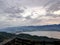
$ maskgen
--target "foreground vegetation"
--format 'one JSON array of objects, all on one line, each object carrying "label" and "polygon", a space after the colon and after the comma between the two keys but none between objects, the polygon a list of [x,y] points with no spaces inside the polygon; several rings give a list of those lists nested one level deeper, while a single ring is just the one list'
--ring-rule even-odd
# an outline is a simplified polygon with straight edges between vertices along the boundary
[{"label": "foreground vegetation", "polygon": [[0,42],[1,42],[5,40],[9,39],[15,36],[15,34],[8,33],[4,32],[0,32]]},{"label": "foreground vegetation", "polygon": [[[45,36],[38,36],[34,35],[34,36],[26,34],[21,34],[17,35],[9,33],[4,32],[0,32],[0,42],[4,42],[5,43],[4,41],[8,39],[12,39],[12,40],[7,42],[6,45],[16,45],[14,44],[19,45],[55,45],[59,44],[60,45],[60,39],[49,38]],[[15,37],[14,39],[12,38]]]}]

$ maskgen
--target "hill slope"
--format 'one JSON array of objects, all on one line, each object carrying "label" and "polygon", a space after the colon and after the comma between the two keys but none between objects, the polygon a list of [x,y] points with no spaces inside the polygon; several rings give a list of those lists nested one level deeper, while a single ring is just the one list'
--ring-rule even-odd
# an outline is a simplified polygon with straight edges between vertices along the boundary
[{"label": "hill slope", "polygon": [[1,42],[10,38],[12,38],[16,35],[14,34],[4,32],[0,32],[0,42]]}]

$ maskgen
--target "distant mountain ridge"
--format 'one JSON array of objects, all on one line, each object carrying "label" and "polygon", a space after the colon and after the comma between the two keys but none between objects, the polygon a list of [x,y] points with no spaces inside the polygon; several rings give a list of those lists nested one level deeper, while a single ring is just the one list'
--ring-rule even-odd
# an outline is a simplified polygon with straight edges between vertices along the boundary
[{"label": "distant mountain ridge", "polygon": [[60,31],[60,24],[57,25],[57,24],[53,25],[49,25],[39,26],[26,26],[14,27],[10,27],[2,29],[1,30],[9,32],[13,32],[18,31],[22,32],[31,31]]}]

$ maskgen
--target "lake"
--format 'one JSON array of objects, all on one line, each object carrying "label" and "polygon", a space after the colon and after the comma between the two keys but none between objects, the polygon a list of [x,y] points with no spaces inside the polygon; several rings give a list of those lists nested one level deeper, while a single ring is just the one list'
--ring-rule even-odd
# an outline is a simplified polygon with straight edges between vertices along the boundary
[{"label": "lake", "polygon": [[[46,36],[50,38],[56,38],[60,39],[60,32],[56,31],[33,31],[31,32],[21,32],[23,33],[33,35],[42,36]],[[18,32],[17,34],[19,34]]]}]

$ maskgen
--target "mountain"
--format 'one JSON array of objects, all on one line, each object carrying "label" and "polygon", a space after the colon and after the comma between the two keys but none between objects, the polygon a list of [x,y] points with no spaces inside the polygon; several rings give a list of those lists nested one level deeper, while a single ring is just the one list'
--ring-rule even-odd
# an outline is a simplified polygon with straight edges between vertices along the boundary
[{"label": "mountain", "polygon": [[2,29],[0,29],[0,30],[8,32],[20,32],[33,31],[60,31],[60,24],[57,25],[57,24],[53,25],[49,25],[39,26],[26,26],[14,27],[9,27]]}]

